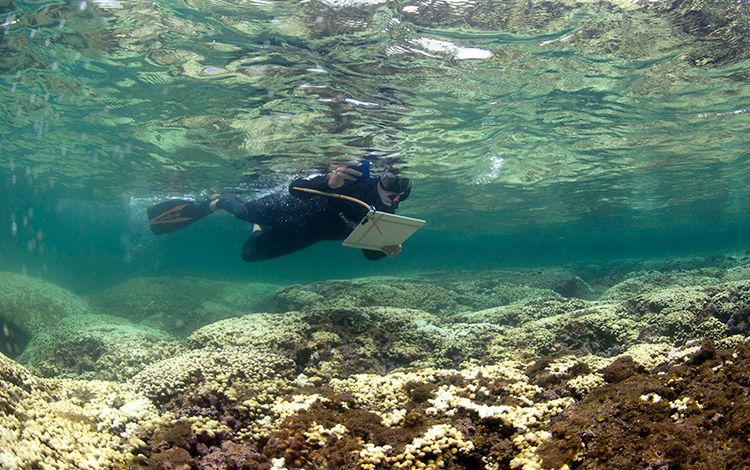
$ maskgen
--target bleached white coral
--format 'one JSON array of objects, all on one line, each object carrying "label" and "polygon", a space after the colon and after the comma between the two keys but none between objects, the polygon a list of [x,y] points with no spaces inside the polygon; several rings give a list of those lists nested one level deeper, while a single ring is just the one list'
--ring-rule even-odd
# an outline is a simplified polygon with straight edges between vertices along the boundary
[{"label": "bleached white coral", "polygon": [[332,439],[341,437],[348,431],[346,427],[339,423],[331,428],[326,428],[321,425],[314,423],[311,430],[304,432],[307,442],[313,445],[321,447],[325,446]]},{"label": "bleached white coral", "polygon": [[389,460],[393,468],[402,468],[406,469],[415,468],[435,469],[443,467],[446,460],[452,459],[455,454],[469,452],[475,447],[471,441],[464,440],[461,432],[449,425],[433,425],[423,436],[415,438],[412,442],[406,445],[403,452]]},{"label": "bleached white coral", "polygon": [[523,430],[536,424],[543,419],[556,415],[568,406],[573,403],[573,399],[568,397],[535,404],[530,406],[492,405],[477,404],[468,398],[457,395],[458,388],[454,386],[447,386],[439,389],[434,399],[428,400],[432,406],[426,409],[427,414],[443,414],[451,416],[461,409],[474,412],[482,419],[499,419],[505,424]]}]

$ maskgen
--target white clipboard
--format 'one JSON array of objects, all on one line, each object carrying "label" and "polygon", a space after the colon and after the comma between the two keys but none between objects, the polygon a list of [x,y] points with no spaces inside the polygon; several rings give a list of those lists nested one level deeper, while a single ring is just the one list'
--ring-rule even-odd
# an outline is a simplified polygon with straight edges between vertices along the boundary
[{"label": "white clipboard", "polygon": [[382,247],[401,244],[425,224],[425,220],[412,218],[376,211],[372,211],[367,214],[343,243],[343,246],[373,250],[381,250]]}]

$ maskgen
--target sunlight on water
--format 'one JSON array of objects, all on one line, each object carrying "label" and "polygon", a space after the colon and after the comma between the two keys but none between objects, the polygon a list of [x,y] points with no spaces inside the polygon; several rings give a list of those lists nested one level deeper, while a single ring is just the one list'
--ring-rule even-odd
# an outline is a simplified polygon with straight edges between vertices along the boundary
[{"label": "sunlight on water", "polygon": [[[624,227],[655,234],[704,228],[707,217],[718,228],[747,223],[748,175],[747,133],[749,97],[744,3],[675,7],[666,2],[584,2],[572,7],[564,2],[404,2],[232,2],[192,0],[186,3],[133,1],[83,1],[64,5],[0,2],[2,19],[0,78],[3,180],[16,197],[5,210],[10,244],[33,253],[46,245],[35,234],[51,228],[27,220],[26,210],[62,195],[72,199],[104,201],[123,211],[138,211],[127,200],[151,200],[188,194],[201,198],[215,191],[253,197],[285,185],[298,172],[368,156],[381,168],[396,166],[415,178],[415,192],[407,207],[410,215],[430,219],[430,230],[505,236],[574,231],[594,226]],[[61,215],[61,206],[45,203],[44,210]]]}]

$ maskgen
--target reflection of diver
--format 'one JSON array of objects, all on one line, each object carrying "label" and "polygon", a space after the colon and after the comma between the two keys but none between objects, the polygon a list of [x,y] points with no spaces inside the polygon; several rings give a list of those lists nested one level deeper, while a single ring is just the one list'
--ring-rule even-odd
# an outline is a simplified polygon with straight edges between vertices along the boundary
[{"label": "reflection of diver", "polygon": [[[334,167],[330,173],[309,178],[298,178],[290,184],[288,192],[274,193],[256,200],[243,203],[236,198],[217,198],[199,203],[180,200],[168,201],[152,207],[148,211],[152,231],[156,234],[169,233],[219,209],[223,209],[243,220],[253,223],[253,233],[243,247],[242,256],[245,261],[256,261],[274,258],[292,253],[324,240],[344,240],[368,211],[361,206],[342,199],[327,197],[318,197],[305,191],[310,190],[357,198],[381,212],[394,213],[400,202],[410,196],[410,180],[391,171],[371,178],[369,174],[369,161],[365,160],[355,165]],[[383,247],[381,251],[363,250],[365,258],[376,261],[386,256],[396,257],[401,251],[401,245]]]}]

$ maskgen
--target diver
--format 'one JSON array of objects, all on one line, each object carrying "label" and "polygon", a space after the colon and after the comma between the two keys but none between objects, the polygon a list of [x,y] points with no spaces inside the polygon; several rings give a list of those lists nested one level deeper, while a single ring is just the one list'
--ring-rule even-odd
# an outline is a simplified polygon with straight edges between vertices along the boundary
[{"label": "diver", "polygon": [[[347,199],[352,197],[381,212],[394,213],[402,201],[408,198],[411,190],[410,180],[389,169],[379,176],[370,176],[370,160],[363,160],[354,164],[334,166],[328,173],[307,178],[298,178],[291,182],[288,191],[273,193],[253,201],[243,202],[235,197],[217,197],[198,203],[182,200],[174,200],[155,205],[147,210],[152,231],[156,234],[168,233],[183,227],[219,209],[223,209],[238,218],[253,224],[252,234],[242,247],[242,258],[248,262],[272,259],[295,252],[324,240],[344,240],[368,212],[366,208]],[[364,255],[367,260],[378,260],[387,256],[394,257],[401,253],[402,245],[384,246],[381,251],[362,249]]]}]

